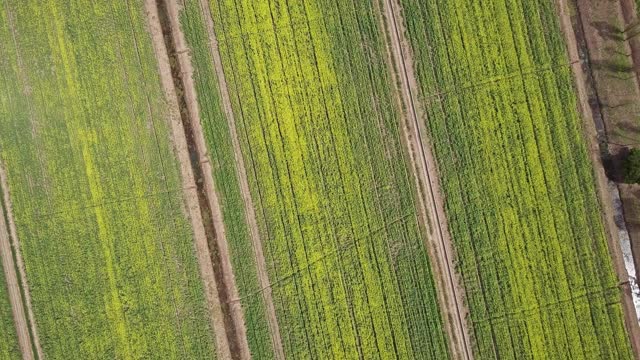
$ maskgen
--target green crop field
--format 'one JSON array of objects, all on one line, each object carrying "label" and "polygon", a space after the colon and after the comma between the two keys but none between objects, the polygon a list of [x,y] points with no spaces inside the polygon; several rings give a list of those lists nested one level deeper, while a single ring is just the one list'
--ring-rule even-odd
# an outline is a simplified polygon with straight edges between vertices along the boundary
[{"label": "green crop field", "polygon": [[284,352],[287,358],[401,358],[440,359],[448,357],[448,347],[436,298],[424,237],[417,220],[414,184],[400,138],[400,113],[392,92],[392,80],[385,61],[383,33],[373,2],[212,0],[203,14],[198,1],[186,1],[182,21],[192,52],[202,120],[214,163],[215,177],[222,196],[232,258],[237,272],[237,283],[246,317],[248,339],[254,358],[273,358],[273,350],[267,334],[264,305],[253,265],[247,265],[247,256],[252,256],[235,176],[227,120],[221,109],[219,90],[202,18],[212,15],[250,185],[263,245]]},{"label": "green crop field", "polygon": [[214,348],[190,227],[185,214],[177,162],[169,142],[169,131],[156,63],[141,1],[37,0],[2,0],[0,4],[0,156],[7,169],[15,217],[33,303],[36,322],[45,356],[50,359],[211,358]]},{"label": "green crop field", "polygon": [[[0,165],[6,170],[9,195],[25,270],[38,337],[33,344],[48,359],[180,359],[243,358],[247,345],[252,359],[465,359],[467,329],[474,359],[633,359],[631,314],[623,314],[621,285],[615,272],[586,134],[571,66],[555,0],[0,0]],[[30,358],[20,351],[4,273],[0,271],[0,359]],[[447,272],[452,257],[458,277]],[[414,111],[424,126],[416,130]],[[438,168],[431,168],[430,146]]]},{"label": "green crop field", "polygon": [[617,279],[613,270],[596,193],[594,177],[585,142],[570,68],[554,2],[518,0],[479,2],[467,0],[443,1],[402,0],[408,35],[411,41],[426,112],[426,121],[438,161],[449,220],[458,256],[458,269],[464,280],[476,358],[595,359],[632,359],[629,341],[624,326]]},{"label": "green crop field", "polygon": [[[12,311],[8,296],[4,273],[3,271],[0,271],[0,335],[0,359],[6,360],[19,359],[21,358],[18,341],[17,342],[16,330],[14,325]],[[1,212],[1,205],[0,208],[0,216],[3,216]]]}]

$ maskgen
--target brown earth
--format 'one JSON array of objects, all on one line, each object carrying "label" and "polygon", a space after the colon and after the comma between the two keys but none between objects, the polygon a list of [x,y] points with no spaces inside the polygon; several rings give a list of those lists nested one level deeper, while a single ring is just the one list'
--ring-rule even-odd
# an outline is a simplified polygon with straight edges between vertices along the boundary
[{"label": "brown earth", "polygon": [[[16,271],[16,266],[12,249],[16,244],[12,244],[13,234],[10,235],[10,230],[5,218],[11,219],[10,205],[8,195],[5,173],[0,165],[0,188],[3,192],[4,203],[0,205],[0,253],[2,265],[5,275],[8,293],[13,315],[18,341],[23,359],[28,360],[34,359],[31,335],[21,292],[21,288]],[[17,252],[15,256],[20,256]]]},{"label": "brown earth", "polygon": [[[169,48],[170,56],[175,56],[174,82],[179,94],[182,118],[190,148],[192,165],[196,178],[196,183],[199,187],[200,201],[206,203],[201,205],[202,212],[205,219],[205,229],[208,234],[210,250],[214,257],[212,261],[217,279],[223,310],[230,318],[227,322],[228,327],[233,326],[233,331],[227,329],[232,357],[240,359],[247,359],[251,357],[247,340],[243,310],[240,303],[232,300],[239,297],[226,237],[226,230],[213,176],[213,172],[202,127],[193,75],[193,70],[186,41],[180,25],[179,16],[181,10],[175,0],[164,0],[159,2],[165,4],[172,45]],[[169,40],[165,31],[165,41]],[[212,223],[208,224],[210,218]]]},{"label": "brown earth", "polygon": [[604,129],[598,128],[597,131],[606,131],[606,138],[608,143],[621,146],[636,145],[640,144],[640,89],[637,76],[634,71],[632,48],[629,41],[625,41],[626,35],[623,30],[627,27],[621,3],[627,0],[602,1],[574,0],[577,5],[578,15],[575,20],[580,20],[583,37],[578,39],[584,44],[579,44],[583,50],[583,59],[588,58],[589,67],[588,72],[592,77],[595,97],[600,109],[595,115],[601,117]]},{"label": "brown earth", "polygon": [[427,247],[434,264],[439,301],[444,312],[445,327],[450,339],[451,348],[455,358],[471,360],[473,356],[466,320],[468,311],[463,300],[464,292],[453,262],[454,250],[444,210],[444,203],[440,189],[437,167],[427,138],[422,135],[425,131],[424,127],[425,113],[420,108],[420,103],[414,98],[419,92],[418,84],[414,73],[412,54],[409,43],[405,36],[403,15],[397,0],[382,0],[385,29],[386,27],[388,61],[399,89],[397,89],[398,101],[405,110],[405,122],[402,127],[409,151],[409,155],[420,194],[419,199],[421,221],[428,232]]},{"label": "brown earth", "polygon": [[262,242],[257,223],[254,205],[251,195],[244,161],[237,133],[234,114],[231,103],[225,75],[222,64],[213,22],[208,0],[200,0],[201,9],[205,19],[213,63],[217,77],[223,106],[229,127],[234,153],[236,165],[236,170],[243,199],[247,223],[253,245],[257,274],[266,308],[268,324],[276,359],[283,360],[285,357],[277,318],[272,296],[271,285],[267,271],[266,261],[263,251]]},{"label": "brown earth", "polygon": [[[640,355],[640,329],[629,285],[618,233],[618,227],[615,222],[615,212],[611,193],[603,159],[607,160],[611,146],[606,141],[616,123],[612,119],[623,121],[619,116],[632,110],[623,107],[623,112],[606,104],[626,98],[623,88],[636,80],[635,76],[627,78],[610,77],[613,69],[609,63],[613,57],[607,53],[613,44],[605,44],[614,41],[609,34],[611,29],[607,26],[611,20],[603,21],[616,13],[611,7],[617,7],[617,2],[596,2],[584,0],[568,3],[569,0],[558,0],[557,5],[560,18],[560,24],[566,40],[570,59],[573,61],[572,69],[579,102],[579,110],[582,115],[585,134],[594,166],[598,193],[603,212],[603,218],[606,228],[609,247],[620,285],[625,323],[636,358]],[[631,102],[638,101],[629,96]],[[639,89],[635,85],[633,89]]]},{"label": "brown earth", "polygon": [[[191,161],[191,153],[182,119],[183,109],[180,108],[174,76],[169,57],[159,11],[159,4],[154,0],[145,0],[144,2],[149,32],[152,38],[153,47],[158,63],[160,78],[167,104],[167,120],[170,124],[174,149],[179,162],[186,211],[194,232],[194,242],[201,276],[203,280],[208,309],[211,317],[210,322],[214,333],[218,358],[223,360],[235,358],[232,354],[232,350],[239,347],[235,344],[230,344],[229,329],[219,294],[220,294],[212,260],[212,253],[209,246],[209,238],[205,226],[205,220],[202,213],[202,201]],[[166,11],[163,15],[166,21]]]},{"label": "brown earth", "polygon": [[624,35],[628,43],[631,50],[631,56],[638,83],[640,83],[640,20],[637,13],[636,2],[633,0],[620,0],[620,4],[624,23]]}]

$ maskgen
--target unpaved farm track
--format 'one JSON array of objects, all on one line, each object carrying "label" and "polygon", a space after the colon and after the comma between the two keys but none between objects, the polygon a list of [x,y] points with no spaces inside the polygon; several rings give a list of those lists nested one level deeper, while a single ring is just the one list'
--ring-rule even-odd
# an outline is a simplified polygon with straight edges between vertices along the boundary
[{"label": "unpaved farm track", "polygon": [[[400,87],[399,92],[406,110],[406,123],[403,127],[414,171],[418,179],[422,220],[429,233],[430,241],[427,245],[435,266],[439,297],[442,309],[446,313],[445,321],[454,358],[469,360],[473,358],[466,320],[467,311],[463,301],[463,290],[453,262],[453,246],[444,211],[444,204],[440,191],[437,167],[430,146],[423,136],[422,123],[424,116],[415,97],[418,93],[418,86],[413,69],[412,54],[408,41],[405,37],[403,15],[397,0],[382,0],[385,27],[390,43],[390,50],[395,69],[391,69]],[[432,244],[436,249],[431,249]]]},{"label": "unpaved farm track", "polygon": [[184,85],[180,74],[176,74],[175,63],[171,63],[169,51],[175,56],[175,48],[174,35],[170,33],[168,7],[164,0],[144,0],[149,30],[158,64],[162,86],[168,106],[168,119],[171,128],[173,144],[179,162],[187,213],[193,229],[196,252],[201,276],[203,280],[211,326],[214,333],[218,360],[235,359],[239,357],[241,347],[237,340],[233,319],[228,315],[221,297],[228,296],[225,286],[214,270],[219,270],[219,262],[214,263],[218,256],[217,249],[210,248],[215,242],[214,222],[202,179],[202,170],[198,164],[199,158],[192,133],[187,135],[187,131],[194,131],[189,127],[191,123],[189,108],[183,89]]},{"label": "unpaved farm track", "polygon": [[[17,240],[16,228],[13,219],[5,170],[0,162],[0,189],[3,202],[0,206],[0,253],[2,265],[5,275],[6,282],[19,344],[23,359],[27,360],[43,358],[42,352],[36,330],[24,268]],[[24,289],[24,299],[21,289]],[[20,272],[19,277],[16,270]],[[37,352],[34,354],[34,347]]]},{"label": "unpaved farm track", "polygon": [[[636,4],[635,0],[620,0],[625,29],[627,26],[638,26],[637,23],[639,21]],[[631,52],[631,56],[633,63],[633,67],[636,74],[637,81],[637,85],[640,86],[640,36],[635,35],[626,35],[631,37],[628,41]],[[631,33],[637,33],[638,29],[637,29]]]},{"label": "unpaved farm track", "polygon": [[245,359],[251,358],[247,340],[244,316],[240,303],[231,301],[239,297],[227,242],[226,231],[214,180],[211,163],[208,153],[200,117],[195,86],[193,79],[193,69],[187,47],[185,37],[181,29],[179,17],[181,9],[175,0],[157,0],[158,8],[169,55],[175,60],[171,63],[174,85],[177,89],[180,111],[190,153],[190,160],[194,173],[207,237],[218,288],[222,309],[225,316],[226,329],[232,358]]},{"label": "unpaved farm track", "polygon": [[[629,334],[631,344],[636,358],[640,358],[640,331],[633,302],[627,280],[628,276],[625,268],[624,261],[619,244],[618,229],[614,221],[613,201],[609,192],[607,180],[600,156],[599,137],[596,127],[596,117],[601,117],[600,104],[594,82],[593,76],[590,72],[590,66],[588,58],[581,62],[580,56],[589,57],[585,38],[587,29],[583,26],[583,19],[580,11],[581,7],[589,6],[589,2],[581,0],[556,0],[561,28],[565,36],[569,58],[572,62],[571,67],[575,82],[580,114],[582,115],[585,134],[594,169],[599,200],[603,210],[603,220],[606,227],[608,245],[613,260],[616,273],[622,284],[627,283],[622,289],[622,302],[625,322],[625,326]],[[570,6],[576,7],[578,13],[573,21],[570,14]]]}]

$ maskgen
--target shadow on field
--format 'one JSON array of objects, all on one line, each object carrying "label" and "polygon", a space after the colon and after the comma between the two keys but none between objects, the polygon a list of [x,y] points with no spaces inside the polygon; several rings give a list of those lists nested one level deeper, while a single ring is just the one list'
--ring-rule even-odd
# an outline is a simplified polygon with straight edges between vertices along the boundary
[{"label": "shadow on field", "polygon": [[599,36],[606,39],[617,41],[624,41],[625,39],[624,31],[616,26],[604,21],[597,21],[590,24],[593,28],[595,28]]}]

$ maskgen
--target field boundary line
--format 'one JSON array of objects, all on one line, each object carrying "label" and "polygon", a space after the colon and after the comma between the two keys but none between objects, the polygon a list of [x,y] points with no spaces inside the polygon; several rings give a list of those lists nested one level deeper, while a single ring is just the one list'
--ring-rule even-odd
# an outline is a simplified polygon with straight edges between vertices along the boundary
[{"label": "field boundary line", "polygon": [[[617,191],[617,186],[610,187],[600,155],[600,137],[606,137],[606,127],[601,134],[596,128],[597,116],[602,117],[600,102],[592,74],[590,74],[590,58],[582,16],[580,9],[580,0],[555,0],[560,22],[560,26],[566,40],[568,55],[571,61],[587,57],[584,61],[573,63],[571,67],[578,99],[578,108],[581,119],[583,135],[586,141],[595,179],[599,205],[601,206],[601,217],[604,224],[608,247],[619,283],[625,324],[633,351],[636,358],[640,358],[640,328],[629,284],[629,277],[625,268],[620,242],[619,229],[614,220],[615,216],[615,211],[613,207],[612,191]],[[577,13],[574,21],[569,13],[572,5]],[[590,101],[593,96],[597,102]]]},{"label": "field boundary line", "polygon": [[13,315],[16,332],[21,352],[24,360],[43,359],[43,355],[36,328],[33,313],[30,294],[26,278],[26,272],[20,250],[15,223],[13,217],[7,178],[2,162],[0,160],[0,186],[2,202],[0,206],[0,254]]},{"label": "field boundary line", "polygon": [[396,94],[400,97],[399,101],[404,107],[403,112],[406,123],[402,126],[419,192],[418,196],[424,225],[436,249],[431,249],[429,239],[424,242],[430,253],[436,267],[434,274],[439,280],[437,284],[441,308],[446,314],[443,318],[454,356],[468,360],[473,359],[466,318],[467,311],[463,299],[463,289],[453,261],[453,246],[444,210],[444,202],[441,196],[437,167],[429,144],[424,141],[421,119],[422,112],[418,108],[414,97],[419,91],[413,68],[410,46],[404,32],[404,20],[398,0],[381,0],[383,7],[384,26],[391,44],[387,43],[387,55],[395,66],[391,73],[400,89],[396,89]]},{"label": "field boundary line", "polygon": [[269,326],[271,341],[274,348],[274,354],[277,360],[284,360],[285,358],[280,331],[273,300],[271,286],[267,269],[266,260],[263,250],[261,238],[256,218],[255,209],[248,182],[247,174],[235,122],[235,116],[232,106],[225,73],[223,67],[209,2],[205,0],[200,0],[201,10],[203,14],[209,42],[209,48],[213,61],[224,112],[229,128],[234,154],[236,171],[244,204],[246,220],[250,231],[250,235],[254,251],[257,273],[263,296],[266,307],[267,319]]},{"label": "field boundary line", "polygon": [[200,273],[203,283],[207,306],[210,317],[211,329],[215,338],[217,357],[226,360],[232,358],[224,312],[219,296],[219,291],[217,283],[203,217],[201,210],[198,188],[193,186],[196,181],[191,161],[189,147],[183,123],[170,63],[169,54],[165,42],[158,6],[157,0],[145,0],[144,4],[147,20],[148,30],[151,36],[154,52],[158,63],[159,75],[167,106],[167,120],[170,126],[175,153],[178,159],[184,193],[184,202],[194,235],[194,242]]}]

